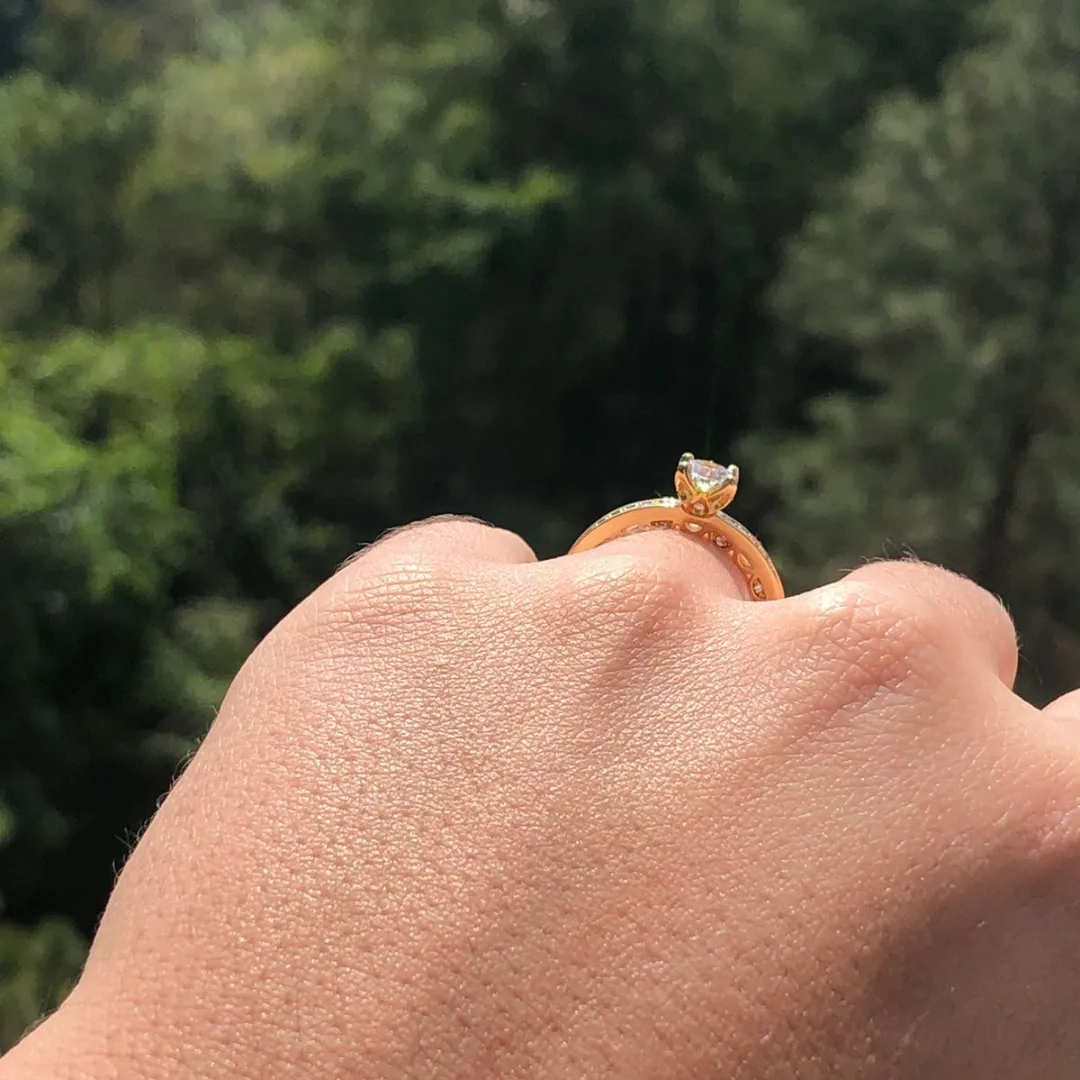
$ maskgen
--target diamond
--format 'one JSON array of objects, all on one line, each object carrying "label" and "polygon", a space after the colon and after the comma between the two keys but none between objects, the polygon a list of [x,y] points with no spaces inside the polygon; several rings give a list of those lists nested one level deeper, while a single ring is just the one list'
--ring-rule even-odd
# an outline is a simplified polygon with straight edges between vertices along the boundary
[{"label": "diamond", "polygon": [[735,480],[735,475],[730,468],[708,460],[694,458],[687,464],[687,474],[696,489],[703,493],[710,493]]}]

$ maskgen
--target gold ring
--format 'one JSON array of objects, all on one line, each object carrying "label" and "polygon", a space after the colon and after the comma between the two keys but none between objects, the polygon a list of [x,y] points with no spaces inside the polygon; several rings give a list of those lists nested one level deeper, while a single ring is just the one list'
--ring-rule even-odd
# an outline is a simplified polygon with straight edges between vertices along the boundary
[{"label": "gold ring", "polygon": [[676,497],[635,502],[611,512],[593,524],[572,546],[571,553],[592,549],[619,537],[654,529],[673,529],[713,546],[730,558],[744,579],[752,600],[783,599],[784,591],[780,576],[764,547],[750,531],[723,512],[737,493],[739,474],[737,466],[723,466],[687,453],[681,458],[675,476]]}]

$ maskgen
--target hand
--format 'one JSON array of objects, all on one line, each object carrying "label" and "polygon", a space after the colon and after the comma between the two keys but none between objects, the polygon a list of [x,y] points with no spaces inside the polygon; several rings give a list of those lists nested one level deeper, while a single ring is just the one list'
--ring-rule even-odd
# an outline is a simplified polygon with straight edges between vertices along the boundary
[{"label": "hand", "polygon": [[1001,605],[970,583],[926,565],[874,564],[811,594],[764,604],[744,602],[726,560],[688,538],[652,533],[539,565],[516,536],[463,521],[438,521],[400,532],[369,550],[294,611],[255,652],[236,680],[204,745],[163,805],[120,877],[82,981],[65,1006],[0,1065],[0,1076],[228,1080],[239,1078],[596,1078],[686,1080],[789,1078],[1075,1078],[1080,1065],[1080,717],[1068,699],[1042,713],[1014,697],[1015,633]]}]

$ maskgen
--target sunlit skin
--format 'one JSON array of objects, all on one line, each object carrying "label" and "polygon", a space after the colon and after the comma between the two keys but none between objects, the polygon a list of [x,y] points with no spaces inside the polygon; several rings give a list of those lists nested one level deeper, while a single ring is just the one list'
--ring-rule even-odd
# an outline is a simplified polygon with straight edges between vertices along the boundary
[{"label": "sunlit skin", "polygon": [[66,1004],[0,1063],[0,1080],[153,1080],[587,1078],[710,1080],[781,1078],[1076,1078],[1080,1059],[1080,702],[1067,698],[1040,712],[1012,694],[1017,655],[1012,622],[994,597],[946,571],[910,563],[875,563],[810,594],[750,604],[729,559],[688,537],[656,531],[614,541],[595,550],[538,564],[519,537],[471,522],[444,519],[395,533],[344,568],[271,632],[238,675],[203,746],[162,806],[120,877],[82,980]]}]

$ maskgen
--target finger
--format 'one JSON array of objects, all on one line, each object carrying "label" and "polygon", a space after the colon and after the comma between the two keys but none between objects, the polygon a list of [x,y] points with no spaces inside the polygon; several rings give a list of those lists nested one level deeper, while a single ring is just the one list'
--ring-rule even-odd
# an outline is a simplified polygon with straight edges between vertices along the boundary
[{"label": "finger", "polygon": [[1080,727],[1080,690],[1074,690],[1063,695],[1043,708],[1043,714],[1049,718]]},{"label": "finger", "polygon": [[870,563],[854,571],[845,579],[849,587],[890,592],[902,603],[920,605],[932,611],[948,634],[954,635],[956,644],[989,664],[1009,688],[1015,681],[1018,663],[1018,649],[1015,626],[1002,602],[967,578],[937,566],[907,559]]},{"label": "finger", "polygon": [[361,549],[342,566],[343,572],[358,565],[370,570],[373,564],[412,564],[436,565],[448,562],[467,562],[517,564],[536,562],[536,556],[525,540],[510,531],[498,528],[474,518],[446,515],[421,521],[391,530],[371,544]]},{"label": "finger", "polygon": [[654,529],[614,539],[596,548],[573,554],[570,558],[614,561],[629,555],[647,562],[670,573],[682,574],[718,599],[750,600],[750,595],[744,579],[725,552],[703,540],[670,529]]}]

